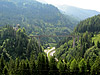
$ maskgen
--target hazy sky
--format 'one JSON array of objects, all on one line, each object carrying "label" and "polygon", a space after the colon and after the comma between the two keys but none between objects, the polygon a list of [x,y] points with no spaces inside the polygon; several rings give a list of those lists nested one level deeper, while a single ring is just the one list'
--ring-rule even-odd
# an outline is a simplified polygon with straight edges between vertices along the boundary
[{"label": "hazy sky", "polygon": [[89,9],[95,10],[100,12],[100,0],[38,0],[36,1],[45,2],[43,3],[47,2],[45,3],[56,5],[54,6],[61,5],[68,5],[75,6],[80,8]]}]

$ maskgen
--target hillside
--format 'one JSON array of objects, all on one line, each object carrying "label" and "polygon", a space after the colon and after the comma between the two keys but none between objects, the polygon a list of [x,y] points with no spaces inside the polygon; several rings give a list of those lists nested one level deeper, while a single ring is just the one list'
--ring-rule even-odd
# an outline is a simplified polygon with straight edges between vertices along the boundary
[{"label": "hillside", "polygon": [[[76,43],[75,41],[75,47],[73,47],[73,38],[67,38],[64,40],[59,42],[56,47],[55,58],[58,58],[58,60],[63,60],[68,63],[70,64],[70,68],[71,70],[71,66],[74,66],[75,64],[71,65],[73,64],[71,63],[76,63],[77,66],[78,65],[81,63],[81,65],[80,65],[81,67],[83,63],[84,65],[85,66],[85,63],[87,63],[86,67],[84,67],[84,70],[81,71],[84,73],[88,74],[92,74],[96,75],[96,73],[98,74],[100,73],[99,71],[100,69],[96,69],[100,66],[98,66],[100,63],[96,62],[98,61],[99,58],[100,60],[100,32],[99,27],[100,29],[99,24],[100,20],[99,19],[100,15],[99,15],[92,17],[80,22],[76,28],[74,29],[77,31],[73,32],[75,35],[79,35],[80,36],[78,41],[77,36],[75,39]],[[86,68],[88,69],[86,70],[88,71],[84,72],[85,69]],[[94,70],[94,74],[93,72]]]},{"label": "hillside", "polygon": [[[76,57],[77,59],[77,56],[85,57],[85,55],[84,54],[88,51],[86,50],[90,50],[91,48],[91,51],[93,47],[93,49],[96,48],[94,49],[99,50],[100,42],[99,44],[100,38],[99,40],[100,36],[100,15],[96,15],[98,16],[94,16],[85,20],[81,21],[75,28],[73,33],[76,35],[79,35],[80,36],[79,41],[78,43],[77,38],[76,39],[76,44],[75,42],[76,47],[74,49],[72,45],[73,45],[73,38],[68,38],[64,40],[59,42],[56,47],[58,49],[56,51],[58,52],[55,54],[56,56],[61,58],[62,57],[68,57],[68,60],[70,56],[68,55],[71,54],[71,57]],[[98,53],[97,56],[100,56]],[[82,53],[83,51],[83,55]]]},{"label": "hillside", "polygon": [[[78,42],[76,38],[77,43],[76,41],[75,45],[76,44],[75,48],[72,47],[72,38],[68,38],[66,42],[66,40],[62,42],[63,44],[57,47],[55,54],[56,55],[51,57],[50,56],[49,61],[47,56],[44,52],[43,54],[41,47],[42,47],[41,45],[40,49],[35,39],[33,39],[29,38],[25,32],[25,31],[24,27],[23,29],[19,28],[16,32],[11,26],[6,26],[4,27],[0,27],[0,63],[0,68],[1,66],[0,73],[1,75],[3,74],[10,75],[14,74],[25,75],[34,75],[32,74],[39,75],[64,75],[68,74],[75,75],[79,74],[80,75],[93,75],[91,74],[95,75],[100,74],[100,54],[100,34],[95,34],[86,32],[80,35],[79,42]],[[58,60],[56,62],[55,58],[56,56]]]},{"label": "hillside", "polygon": [[8,26],[0,27],[0,57],[3,56],[5,60],[16,59],[16,57],[20,57],[18,58],[21,59],[29,58],[31,53],[32,53],[32,51],[35,56],[36,59],[38,55],[41,51],[42,52],[41,46],[40,48],[36,40],[37,39],[33,39],[29,37],[26,33],[24,27],[23,29],[19,28],[16,32],[13,28],[13,27],[6,25]]},{"label": "hillside", "polygon": [[[13,26],[15,27],[18,23],[22,29],[24,27],[26,29],[26,33],[29,35],[66,35],[72,32],[75,26],[79,21],[76,20],[69,16],[64,16],[66,15],[61,14],[57,7],[54,6],[49,4],[43,4],[39,2],[38,2],[35,0],[20,0],[22,1],[16,0],[4,0],[0,1],[0,26],[9,25]],[[47,44],[48,46],[48,42],[51,43],[55,43],[59,41],[59,38],[54,38],[50,37],[52,38],[40,38],[42,39],[41,44],[43,45]]]},{"label": "hillside", "polygon": [[[0,2],[0,29],[0,75],[99,75],[100,73],[100,34],[99,27],[100,29],[99,22],[99,15],[92,17],[80,22],[76,28],[73,30],[76,30],[72,33],[70,33],[72,30],[74,26],[77,22],[76,20],[69,16],[61,14],[59,10],[55,7],[51,5],[46,4],[42,4],[34,0],[20,0],[22,1],[15,0],[17,1],[11,0],[3,0],[1,1]],[[55,38],[51,39],[52,37],[48,39],[42,38],[42,39],[36,40],[36,38],[32,38],[28,35],[43,35],[41,34],[50,35],[60,35],[69,34],[69,32],[71,36],[72,34],[77,35],[79,35],[79,38],[75,37],[75,46],[73,46],[73,41],[74,39],[70,37],[60,41],[57,45],[56,47],[51,47],[51,50],[48,41],[58,42],[59,38]],[[38,44],[39,40],[41,40],[46,43],[48,48],[44,50],[44,45],[40,45]],[[16,26],[17,23],[17,28],[12,26]],[[11,24],[9,25],[4,25],[6,24]]]},{"label": "hillside", "polygon": [[94,10],[92,10],[84,9],[72,6],[66,5],[61,5],[57,6],[59,8],[57,9],[61,9],[60,10],[63,14],[70,15],[74,18],[76,18],[78,20],[83,20],[90,17],[100,14],[100,12],[98,12]]},{"label": "hillside", "polygon": [[[87,63],[86,66],[86,70],[85,67],[83,70],[82,68],[83,75],[84,75],[84,73],[88,74],[92,74],[96,75],[96,73],[99,74],[99,70],[96,68],[100,67],[98,66],[100,63],[100,61],[98,64],[97,60],[98,61],[99,58],[100,60],[100,34],[95,33],[91,32],[83,32],[85,33],[80,33],[80,35],[79,42],[76,37],[75,47],[73,49],[73,39],[70,39],[72,38],[59,42],[56,48],[56,51],[54,55],[56,56],[54,57],[59,59],[57,60],[64,60],[64,61],[68,63],[66,64],[70,64],[70,67],[73,61],[74,64],[76,61],[77,65],[79,65],[80,63],[81,62],[81,67],[83,62],[84,66],[86,62]],[[84,72],[84,70],[85,68],[86,72]],[[82,63],[81,60],[84,60]],[[75,68],[75,64],[73,65]],[[71,70],[71,66],[70,68]]]},{"label": "hillside", "polygon": [[76,25],[75,32],[79,32],[83,33],[87,31],[90,32],[100,32],[100,15],[96,15],[98,16],[94,16],[85,20],[81,21],[77,26]]},{"label": "hillside", "polygon": [[42,34],[40,35],[44,34],[48,35],[48,32],[50,36],[52,34],[57,35],[63,33],[69,34],[77,23],[78,23],[78,21],[74,19],[74,20],[69,16],[66,17],[60,13],[60,11],[55,7],[51,5],[45,4],[40,3],[34,0],[23,0],[19,1],[11,0],[7,0],[3,1],[0,1],[0,24],[1,26],[4,25],[8,24],[14,26],[16,26],[16,24],[20,24],[21,27],[25,27],[26,30],[28,34],[38,35]]}]

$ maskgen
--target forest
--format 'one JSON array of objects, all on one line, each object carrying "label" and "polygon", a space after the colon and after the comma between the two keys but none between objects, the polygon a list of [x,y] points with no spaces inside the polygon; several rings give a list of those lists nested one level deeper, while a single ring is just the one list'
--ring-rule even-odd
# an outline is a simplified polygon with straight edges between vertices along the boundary
[{"label": "forest", "polygon": [[[100,15],[97,15],[86,19],[80,22],[70,16],[62,14],[58,9],[58,8],[52,5],[48,4],[43,4],[34,0],[24,0],[20,1],[16,0],[1,0],[0,3],[0,75],[99,75],[100,73]],[[73,35],[78,36],[80,37],[75,37],[75,47],[73,47],[73,41],[74,39],[70,37],[62,38],[54,38],[56,37],[50,38],[52,37],[46,38],[42,38],[41,41],[41,45],[39,45],[38,39],[34,37],[35,38],[30,37],[30,35]],[[49,56],[48,58],[47,54],[43,51],[49,47],[54,47],[48,43],[50,43],[55,44],[55,52],[53,56]],[[57,57],[58,61],[55,59]]]},{"label": "forest", "polygon": [[[35,0],[23,0],[19,1],[11,0],[4,0],[0,1],[0,26],[9,25],[15,27],[16,27],[17,24],[20,24],[21,29],[22,28],[24,27],[26,29],[26,33],[29,35],[49,35],[47,34],[52,35],[63,35],[71,33],[74,28],[74,26],[80,21],[78,21],[70,16],[62,14],[61,13],[58,9],[59,8],[52,6],[54,5],[47,4],[43,4],[39,2],[38,2]],[[46,43],[50,43],[54,42],[56,43],[61,39],[59,38],[46,38],[44,39],[42,38],[43,41],[41,41],[43,44],[44,46]],[[46,39],[48,40],[45,40]]]},{"label": "forest", "polygon": [[[51,56],[49,61],[47,56],[43,51],[43,46],[39,46],[36,39],[34,38],[30,38],[26,33],[25,28],[20,28],[20,26],[16,32],[13,28],[12,26],[6,25],[7,26],[0,27],[0,48],[0,69],[1,69],[0,73],[2,74],[9,75],[34,75],[32,74],[39,75],[68,75],[66,74],[73,75],[92,75],[96,75],[100,73],[100,40],[97,38],[100,38],[100,33],[99,35],[98,31],[94,33],[92,31],[91,33],[87,31],[83,33],[74,33],[76,34],[80,34],[81,36],[78,42],[76,38],[75,48],[73,48],[72,43],[72,38],[67,38],[63,41],[59,42],[56,47],[56,52],[52,58]],[[56,61],[55,58],[56,56],[59,60],[60,61]]]}]

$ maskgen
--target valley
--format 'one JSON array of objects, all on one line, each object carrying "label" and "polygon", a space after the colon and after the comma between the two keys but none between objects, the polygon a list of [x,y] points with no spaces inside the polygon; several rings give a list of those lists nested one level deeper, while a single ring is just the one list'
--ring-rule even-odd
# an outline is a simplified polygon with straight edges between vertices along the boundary
[{"label": "valley", "polygon": [[36,0],[1,0],[0,3],[0,75],[99,75],[100,73],[100,13],[95,10],[88,10],[76,7],[65,5],[61,5],[55,6],[51,4],[43,3],[39,2]]}]

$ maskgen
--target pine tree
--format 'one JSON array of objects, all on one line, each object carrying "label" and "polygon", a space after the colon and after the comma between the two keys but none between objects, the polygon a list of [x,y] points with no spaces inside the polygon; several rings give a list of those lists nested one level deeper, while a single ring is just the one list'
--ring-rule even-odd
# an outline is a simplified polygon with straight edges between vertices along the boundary
[{"label": "pine tree", "polygon": [[36,68],[35,59],[34,52],[32,52],[30,58],[30,71],[31,75],[36,75]]},{"label": "pine tree", "polygon": [[2,75],[2,71],[5,65],[5,61],[3,57],[3,55],[0,60],[0,72]]},{"label": "pine tree", "polygon": [[45,72],[43,73],[46,75],[48,75],[50,67],[49,69],[49,61],[47,55],[44,55],[45,59],[45,63],[44,68]]},{"label": "pine tree", "polygon": [[78,72],[78,64],[76,60],[74,58],[70,65],[70,72],[73,74],[77,74]]},{"label": "pine tree", "polygon": [[80,74],[84,75],[85,73],[86,75],[87,69],[87,65],[85,60],[83,58],[79,63],[79,70]]},{"label": "pine tree", "polygon": [[100,57],[97,57],[94,63],[91,68],[91,75],[99,75],[100,73]]},{"label": "pine tree", "polygon": [[20,74],[19,67],[19,62],[20,64],[19,59],[20,58],[16,58],[15,63],[15,65],[14,70],[15,74]]},{"label": "pine tree", "polygon": [[82,57],[84,57],[85,50],[86,50],[85,46],[85,42],[82,47],[82,51],[81,49],[82,53]]},{"label": "pine tree", "polygon": [[60,75],[63,75],[64,73],[65,66],[63,62],[60,60],[59,61],[57,64],[57,68],[59,69]]},{"label": "pine tree", "polygon": [[55,74],[53,75],[58,75],[59,73],[58,69],[57,69],[55,57],[54,56],[50,58],[49,67],[50,67],[49,74],[51,75]]},{"label": "pine tree", "polygon": [[5,75],[9,75],[9,72],[7,67],[6,65],[3,69],[3,74]]},{"label": "pine tree", "polygon": [[41,53],[39,53],[37,60],[37,66],[38,74],[41,75],[45,73],[45,59],[43,54]]},{"label": "pine tree", "polygon": [[26,59],[25,64],[27,65],[25,67],[26,71],[25,69],[25,74],[23,75],[31,75],[30,68],[29,61],[30,60]]},{"label": "pine tree", "polygon": [[8,64],[9,68],[9,74],[11,74],[11,75],[15,73],[15,61],[12,59],[11,58]]}]

